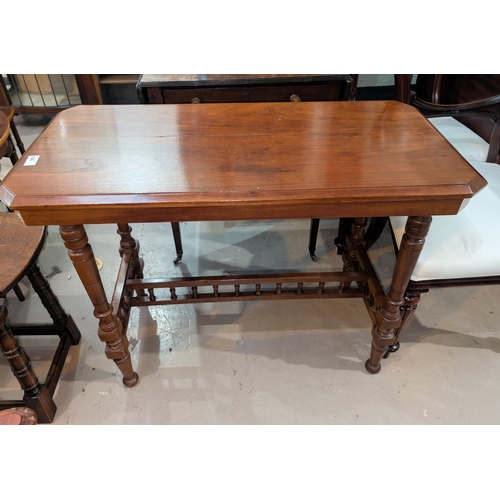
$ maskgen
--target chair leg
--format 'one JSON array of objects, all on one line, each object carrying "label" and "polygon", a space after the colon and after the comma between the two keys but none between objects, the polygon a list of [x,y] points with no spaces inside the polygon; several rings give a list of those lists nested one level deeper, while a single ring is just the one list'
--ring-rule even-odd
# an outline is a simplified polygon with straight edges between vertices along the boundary
[{"label": "chair leg", "polygon": [[14,293],[15,291],[16,296],[20,302],[21,302],[25,301],[25,297],[20,288],[19,285],[15,285],[13,288]]},{"label": "chair leg", "polygon": [[311,259],[316,262],[317,258],[315,254],[320,220],[319,218],[313,218],[311,220],[309,240],[309,245],[308,247]]},{"label": "chair leg", "polygon": [[7,153],[13,166],[16,164],[19,159],[18,155],[17,154],[16,149],[10,135],[9,135],[8,139],[10,152]]},{"label": "chair leg", "polygon": [[350,218],[340,218],[339,223],[338,236],[335,238],[334,243],[337,247],[337,254],[342,255],[347,248],[347,238],[351,230],[352,224],[354,219]]},{"label": "chair leg", "polygon": [[58,330],[59,337],[66,333],[71,340],[71,345],[77,345],[81,338],[81,334],[71,317],[69,317],[59,302],[58,298],[52,290],[47,280],[41,272],[36,262],[35,262],[26,274],[39,298],[46,309]]},{"label": "chair leg", "polygon": [[173,234],[175,247],[177,256],[174,260],[174,264],[178,264],[181,260],[183,256],[182,237],[181,239],[180,227],[179,222],[171,222],[171,226]]},{"label": "chair leg", "polygon": [[13,119],[10,122],[10,127],[15,139],[16,144],[21,154],[25,154],[25,150],[24,145],[21,139],[16,126]]},{"label": "chair leg", "polygon": [[[371,218],[369,225],[365,233],[366,248],[367,250],[378,240],[384,229],[388,219],[387,217],[379,217],[375,218]],[[348,218],[344,218],[339,220],[339,226],[338,235],[334,242],[337,247],[337,254],[342,255],[347,246],[346,244],[346,240],[351,228],[353,219]]]},{"label": "chair leg", "polygon": [[376,242],[381,235],[383,231],[388,220],[388,217],[375,217],[371,218],[370,222],[365,234],[366,246],[367,251]]},{"label": "chair leg", "polygon": [[[39,422],[44,423],[49,423],[53,421],[57,409],[52,397],[47,388],[42,385],[31,366],[30,360],[23,349],[18,343],[11,330],[7,320],[8,312],[4,299],[0,299],[0,348],[19,384],[24,392],[24,396],[23,401],[26,406],[32,409],[36,412]],[[14,402],[14,405],[18,406],[18,402]],[[7,406],[11,406],[7,401]]]}]

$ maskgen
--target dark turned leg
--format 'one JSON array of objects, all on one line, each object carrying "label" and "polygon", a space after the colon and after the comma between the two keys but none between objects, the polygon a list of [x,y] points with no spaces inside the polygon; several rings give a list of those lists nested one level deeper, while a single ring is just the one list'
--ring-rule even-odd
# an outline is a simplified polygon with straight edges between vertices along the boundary
[{"label": "dark turned leg", "polygon": [[381,368],[380,361],[387,351],[389,346],[395,344],[396,333],[402,322],[402,315],[401,310],[404,303],[404,295],[412,273],[422,249],[431,223],[432,217],[409,217],[406,226],[397,259],[390,289],[384,307],[376,313],[377,324],[372,329],[372,342],[370,358],[365,365],[368,372],[374,374],[379,372]]},{"label": "dark turned leg", "polygon": [[61,337],[64,334],[69,335],[72,345],[77,345],[81,338],[81,334],[71,317],[67,315],[65,311],[62,307],[57,297],[52,290],[47,280],[42,274],[38,266],[35,262],[26,274],[39,298],[49,314],[54,323],[58,327],[56,330]]},{"label": "dark turned leg", "polygon": [[19,285],[15,285],[12,289],[15,293],[16,296],[20,302],[21,302],[25,301],[25,297],[20,288]]},{"label": "dark turned leg", "polygon": [[[120,246],[119,251],[121,258],[125,252],[131,252],[131,260],[128,279],[143,279],[143,260],[139,257],[140,243],[131,236],[132,229],[129,224],[118,224],[117,232],[120,236]],[[123,309],[119,311],[116,311],[116,315],[119,317],[123,327],[125,328],[129,321],[124,321],[124,318],[128,316]],[[142,287],[134,290],[138,297],[146,297],[146,291]],[[133,294],[133,290],[125,290],[124,293],[127,297],[126,303],[129,304]],[[123,333],[126,338],[126,328]]]},{"label": "dark turned leg", "polygon": [[[343,271],[346,272],[357,270],[356,268],[357,258],[354,250],[355,246],[360,244],[365,245],[364,234],[364,229],[367,219],[365,218],[357,218],[352,221],[351,231],[347,237],[346,246],[342,254],[343,262],[344,262]],[[342,291],[349,287],[351,283],[343,281],[340,284],[340,291]]]},{"label": "dark turned leg", "polygon": [[374,243],[378,240],[382,233],[388,220],[388,217],[375,217],[371,219],[367,229],[365,233],[366,247],[367,250],[372,247]]},{"label": "dark turned leg", "polygon": [[394,75],[395,89],[396,96],[396,100],[410,105],[411,99],[411,85],[412,75],[408,75],[398,74],[399,75]]},{"label": "dark turned leg", "polygon": [[350,232],[353,220],[352,218],[339,218],[339,223],[338,236],[335,238],[334,243],[337,247],[337,254],[342,255],[344,251],[347,247],[347,239]]},{"label": "dark turned leg", "polygon": [[90,245],[83,225],[60,226],[60,233],[75,268],[94,307],[94,316],[99,319],[98,335],[101,341],[107,344],[105,352],[107,357],[113,360],[122,373],[124,386],[133,387],[138,383],[138,376],[133,370],[129,351],[127,338],[123,335],[121,322],[117,320],[116,314],[113,314],[112,308],[107,299],[92,249]]},{"label": "dark turned leg", "polygon": [[37,414],[39,423],[49,423],[53,421],[57,408],[50,394],[48,393],[47,388],[41,385],[38,378],[32,368],[29,358],[24,351],[15,338],[8,324],[8,311],[5,303],[5,299],[0,299],[0,348],[4,356],[8,362],[24,393],[23,400],[28,407],[34,410]]},{"label": "dark turned leg", "polygon": [[129,277],[131,279],[143,279],[143,263],[139,256],[140,246],[138,241],[131,237],[132,228],[127,224],[117,224],[118,227],[117,232],[120,236],[120,247],[119,252],[121,257],[126,252],[131,252],[131,263]]},{"label": "dark turned leg", "polygon": [[172,233],[173,233],[175,247],[177,256],[174,260],[174,264],[178,264],[181,260],[183,256],[183,251],[181,235],[179,222],[171,222]]},{"label": "dark turned leg", "polygon": [[410,319],[417,307],[421,297],[421,293],[428,292],[430,288],[422,288],[418,290],[413,290],[411,285],[416,283],[411,281],[404,295],[404,303],[402,307],[402,312],[401,324],[395,334],[394,344],[389,346],[384,358],[388,357],[390,353],[394,353],[398,351],[400,346],[400,341],[401,335]]},{"label": "dark turned leg", "polygon": [[15,139],[15,141],[19,150],[21,154],[25,154],[25,150],[24,145],[21,139],[16,126],[13,119],[10,122],[10,127]]},{"label": "dark turned leg", "polygon": [[9,140],[12,144],[12,150],[9,156],[12,165],[15,165],[18,161],[19,159],[15,148],[14,145],[9,136]]},{"label": "dark turned leg", "polygon": [[309,241],[309,245],[308,247],[311,259],[316,262],[317,258],[315,254],[316,248],[319,225],[320,219],[316,218],[311,219]]}]

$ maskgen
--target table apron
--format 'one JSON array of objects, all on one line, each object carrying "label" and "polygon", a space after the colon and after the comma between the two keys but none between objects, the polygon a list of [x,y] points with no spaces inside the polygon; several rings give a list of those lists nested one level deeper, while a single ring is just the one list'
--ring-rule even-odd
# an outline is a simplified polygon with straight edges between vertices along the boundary
[{"label": "table apron", "polygon": [[12,206],[13,210],[18,211],[26,225],[63,225],[126,223],[151,223],[240,220],[258,220],[328,218],[380,217],[397,216],[455,215],[460,211],[464,198],[454,199],[380,201],[340,202],[335,201],[306,203],[238,204],[167,207],[159,206],[101,205],[99,209],[56,207],[38,207],[34,209]]}]

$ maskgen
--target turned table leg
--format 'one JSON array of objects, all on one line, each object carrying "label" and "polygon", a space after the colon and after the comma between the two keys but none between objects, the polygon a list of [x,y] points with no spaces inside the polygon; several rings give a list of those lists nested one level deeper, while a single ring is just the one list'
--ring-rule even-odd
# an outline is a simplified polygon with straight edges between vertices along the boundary
[{"label": "turned table leg", "polygon": [[133,387],[138,383],[138,375],[133,371],[127,339],[122,330],[122,326],[107,299],[94,256],[93,252],[83,225],[60,226],[60,233],[76,271],[80,278],[94,307],[94,316],[99,319],[98,335],[101,341],[107,344],[105,352],[107,357],[113,360],[122,373],[124,386]]},{"label": "turned table leg", "polygon": [[372,330],[372,341],[370,358],[365,365],[368,372],[374,374],[379,372],[381,368],[380,362],[390,346],[395,343],[395,335],[401,324],[402,316],[402,307],[404,303],[404,295],[415,266],[424,244],[431,222],[432,218],[428,217],[409,217],[405,229],[397,259],[390,289],[384,307],[377,312],[375,325]]},{"label": "turned table leg", "polygon": [[120,236],[120,247],[119,252],[121,257],[126,252],[131,252],[131,263],[129,275],[129,278],[134,279],[136,278],[141,279],[143,278],[143,264],[139,256],[140,245],[138,241],[134,239],[131,235],[132,230],[129,224],[117,224],[117,232]]},{"label": "turned table leg", "polygon": [[[138,241],[131,236],[132,229],[129,224],[117,224],[118,227],[117,232],[120,236],[120,244],[119,253],[122,258],[125,252],[131,252],[131,263],[128,278],[131,279],[143,279],[143,268],[144,264],[142,260],[139,256],[140,246]],[[136,289],[137,296],[146,296],[146,293],[144,289]]]}]

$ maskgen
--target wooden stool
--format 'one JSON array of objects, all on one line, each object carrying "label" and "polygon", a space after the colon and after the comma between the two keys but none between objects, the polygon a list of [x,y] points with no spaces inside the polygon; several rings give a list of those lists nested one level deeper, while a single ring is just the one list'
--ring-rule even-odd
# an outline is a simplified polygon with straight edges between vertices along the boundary
[{"label": "wooden stool", "polygon": [[[24,406],[36,411],[39,423],[48,423],[53,421],[56,409],[53,397],[70,345],[78,345],[81,335],[71,316],[67,315],[37,264],[37,259],[43,246],[46,234],[46,228],[42,227],[25,226],[16,213],[3,211],[0,215],[0,348],[24,392],[24,400],[10,401],[0,400],[0,409]],[[54,323],[41,325],[9,325],[6,294],[15,287],[24,276],[28,278]],[[31,367],[30,359],[14,337],[21,335],[58,335],[60,340],[44,383],[42,384]]]},{"label": "wooden stool", "polygon": [[[22,156],[25,152],[24,144],[21,139],[16,126],[13,119],[15,115],[15,111],[13,106],[0,106],[0,112],[5,115],[9,123],[10,130],[13,136],[14,136],[15,142]],[[14,141],[10,135],[10,142],[12,145],[13,152],[9,156],[11,160],[13,165],[18,161],[18,157],[14,145]]]}]

